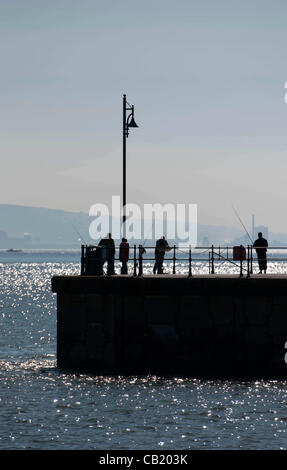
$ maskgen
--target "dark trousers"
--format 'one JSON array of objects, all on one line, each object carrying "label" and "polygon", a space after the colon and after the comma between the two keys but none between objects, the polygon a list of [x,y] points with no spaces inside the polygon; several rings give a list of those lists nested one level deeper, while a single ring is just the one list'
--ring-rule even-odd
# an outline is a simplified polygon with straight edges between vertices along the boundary
[{"label": "dark trousers", "polygon": [[122,261],[121,274],[128,274],[127,262],[126,261]]},{"label": "dark trousers", "polygon": [[110,257],[112,258],[108,258],[107,263],[107,275],[113,275],[115,274],[114,267],[114,257]]},{"label": "dark trousers", "polygon": [[260,271],[266,271],[267,269],[267,261],[265,249],[263,252],[261,250],[257,250],[257,253],[258,263]]},{"label": "dark trousers", "polygon": [[155,262],[153,270],[154,274],[156,273],[158,274],[162,274],[163,272],[163,267],[164,255],[159,254],[161,255],[155,255]]},{"label": "dark trousers", "polygon": [[258,258],[258,262],[260,271],[262,271],[263,269],[263,271],[267,270],[267,261],[266,257],[264,258]]}]

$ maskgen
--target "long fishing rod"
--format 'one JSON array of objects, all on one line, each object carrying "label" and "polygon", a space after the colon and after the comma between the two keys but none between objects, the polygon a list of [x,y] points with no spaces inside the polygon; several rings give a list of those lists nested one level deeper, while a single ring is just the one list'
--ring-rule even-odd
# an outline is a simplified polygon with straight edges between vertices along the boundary
[{"label": "long fishing rod", "polygon": [[235,209],[233,205],[232,206],[232,207],[237,217],[244,229],[250,240],[253,246],[254,242],[250,236],[246,228],[239,215]]},{"label": "long fishing rod", "polygon": [[72,226],[73,228],[80,238],[84,243],[86,246],[87,244],[86,242],[79,232],[72,223]]}]

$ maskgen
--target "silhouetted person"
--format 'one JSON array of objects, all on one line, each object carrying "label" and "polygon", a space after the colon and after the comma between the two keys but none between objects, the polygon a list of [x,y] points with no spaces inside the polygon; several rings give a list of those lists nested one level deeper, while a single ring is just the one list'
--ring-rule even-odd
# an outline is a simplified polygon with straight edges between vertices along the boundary
[{"label": "silhouetted person", "polygon": [[122,265],[121,270],[121,274],[128,274],[127,261],[128,263],[129,257],[129,243],[128,243],[126,238],[122,238],[122,241],[120,245],[119,256],[119,260],[121,261]]},{"label": "silhouetted person", "polygon": [[164,236],[162,238],[158,239],[156,243],[155,254],[155,262],[153,270],[153,273],[156,274],[156,273],[161,274],[163,273],[163,262],[165,254],[165,252],[171,250]]},{"label": "silhouetted person", "polygon": [[260,273],[261,275],[263,270],[266,275],[267,265],[267,258],[266,256],[268,244],[267,240],[262,236],[262,232],[258,232],[258,239],[254,242],[253,246],[254,248],[255,246],[257,255]]},{"label": "silhouetted person", "polygon": [[111,275],[115,274],[114,269],[115,246],[114,240],[112,238],[110,233],[108,233],[107,237],[102,239],[99,243],[99,245],[102,249],[102,255],[103,265],[107,260],[107,275]]}]

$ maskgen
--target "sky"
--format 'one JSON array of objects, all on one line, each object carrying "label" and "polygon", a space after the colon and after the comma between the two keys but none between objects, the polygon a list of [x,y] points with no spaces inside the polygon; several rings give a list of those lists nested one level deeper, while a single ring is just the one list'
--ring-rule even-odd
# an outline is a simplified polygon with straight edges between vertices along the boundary
[{"label": "sky", "polygon": [[287,31],[286,27],[287,3],[283,0],[199,0],[144,0],[80,0],[0,0],[0,55],[1,59],[0,148],[1,153],[0,204],[15,204],[87,212],[96,203],[110,204],[112,196],[122,194],[122,99],[125,92],[129,103],[135,105],[135,118],[140,128],[131,130],[127,143],[127,203],[181,203],[198,205],[198,221],[203,224],[239,226],[231,205],[236,208],[246,226],[250,227],[253,213],[257,225],[267,225],[272,232],[287,232],[286,197],[287,105],[284,100],[287,77]]}]

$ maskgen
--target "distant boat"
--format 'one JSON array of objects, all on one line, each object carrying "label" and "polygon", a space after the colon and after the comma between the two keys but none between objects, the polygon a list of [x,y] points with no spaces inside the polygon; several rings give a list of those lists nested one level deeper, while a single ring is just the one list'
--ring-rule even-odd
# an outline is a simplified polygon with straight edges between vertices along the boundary
[{"label": "distant boat", "polygon": [[15,249],[11,248],[5,251],[10,252],[22,252],[22,250],[20,249]]}]

